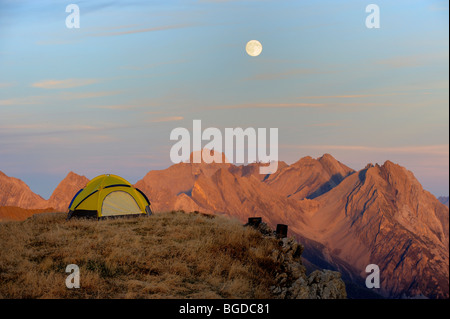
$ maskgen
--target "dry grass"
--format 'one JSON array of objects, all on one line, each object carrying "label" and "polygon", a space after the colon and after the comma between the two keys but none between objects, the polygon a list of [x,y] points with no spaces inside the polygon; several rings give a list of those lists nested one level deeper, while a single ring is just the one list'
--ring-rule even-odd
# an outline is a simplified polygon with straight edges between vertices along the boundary
[{"label": "dry grass", "polygon": [[[275,240],[264,238],[257,231],[244,227],[237,221],[218,216],[213,218],[194,213],[172,212],[156,214],[150,217],[96,221],[88,220],[75,220],[65,221],[65,215],[42,215],[19,222],[0,223],[0,298],[272,298],[269,287],[274,284],[274,274],[281,268],[269,256],[274,249],[279,249]],[[81,289],[67,289],[65,285],[65,267],[69,264],[76,264],[80,267]]]},{"label": "dry grass", "polygon": [[45,209],[25,209],[17,207],[6,206],[2,206],[1,208],[0,206],[0,222],[5,221],[17,221],[24,220],[36,214],[42,213],[55,212],[57,211],[51,208]]}]

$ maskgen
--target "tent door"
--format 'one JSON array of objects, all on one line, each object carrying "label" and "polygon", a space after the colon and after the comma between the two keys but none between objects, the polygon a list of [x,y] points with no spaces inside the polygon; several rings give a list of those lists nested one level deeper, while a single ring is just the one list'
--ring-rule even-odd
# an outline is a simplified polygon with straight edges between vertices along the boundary
[{"label": "tent door", "polygon": [[116,216],[123,215],[138,214],[142,213],[137,203],[133,197],[128,193],[124,191],[114,191],[109,194],[104,198],[102,206],[101,215],[104,216]]}]

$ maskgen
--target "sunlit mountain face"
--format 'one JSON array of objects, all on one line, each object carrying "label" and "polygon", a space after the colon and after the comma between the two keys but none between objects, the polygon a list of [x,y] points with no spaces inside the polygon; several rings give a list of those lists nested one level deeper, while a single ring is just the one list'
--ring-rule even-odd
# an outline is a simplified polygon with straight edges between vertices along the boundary
[{"label": "sunlit mountain face", "polygon": [[[319,158],[305,157],[291,165],[280,162],[280,170],[272,175],[260,176],[259,171],[260,164],[238,166],[228,163],[180,163],[163,170],[152,170],[134,185],[148,195],[154,212],[166,212],[174,210],[197,211],[236,218],[244,224],[248,218],[258,216],[274,228],[279,224],[288,224],[290,235],[295,236],[305,247],[303,257],[309,269],[324,268],[338,270],[351,289],[349,297],[368,297],[364,282],[366,266],[377,264],[382,274],[381,286],[377,293],[384,297],[402,298],[411,297],[448,298],[449,209],[429,192],[425,191],[411,172],[399,165],[388,161],[381,165],[370,164],[360,171],[355,171],[339,162],[328,153]],[[22,198],[33,198],[30,193],[34,195],[22,181],[15,189],[16,198],[5,194],[0,199],[10,198],[10,206],[33,208],[52,207],[51,211],[66,211],[72,197],[87,184],[88,179],[71,172],[57,187],[48,202],[35,195],[35,203],[23,202]],[[40,212],[32,211],[28,214],[17,208],[18,220]],[[10,185],[18,180],[4,176],[3,185]],[[15,215],[10,207],[3,218]]]}]

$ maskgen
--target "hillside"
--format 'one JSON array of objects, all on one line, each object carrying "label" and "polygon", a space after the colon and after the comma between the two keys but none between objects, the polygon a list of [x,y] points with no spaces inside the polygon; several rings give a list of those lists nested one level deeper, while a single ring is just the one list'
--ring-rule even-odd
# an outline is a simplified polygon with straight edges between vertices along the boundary
[{"label": "hillside", "polygon": [[[307,298],[346,298],[345,287],[338,272],[326,271],[315,271],[307,276],[300,259],[303,247],[291,238],[279,239],[261,234],[269,229],[257,230],[244,226],[236,220],[218,216],[209,216],[196,213],[171,212],[157,214],[147,217],[98,221],[86,220],[65,220],[65,214],[51,215],[47,214],[37,215],[22,222],[0,223],[0,298]],[[65,266],[76,263],[80,268],[81,289],[66,289],[65,284]]]},{"label": "hillside", "polygon": [[19,221],[24,220],[36,214],[55,212],[55,210],[51,209],[26,209],[18,207],[6,206],[0,206],[0,222],[5,221]]},{"label": "hillside", "polygon": [[[260,216],[273,228],[279,223],[288,224],[290,235],[296,237],[305,247],[303,258],[310,269],[323,268],[339,271],[346,282],[365,290],[366,264],[377,263],[383,271],[381,286],[376,292],[390,298],[424,296],[432,298],[449,298],[449,209],[434,196],[425,190],[412,173],[400,165],[387,161],[382,165],[370,165],[357,172],[334,159],[329,153],[317,158],[305,157],[290,165],[279,161],[278,171],[271,175],[259,175],[260,163],[238,166],[226,162],[221,164],[183,163],[173,165],[166,169],[149,171],[135,186],[148,195],[154,212],[165,212],[173,210],[193,211],[236,218],[242,223],[246,223],[248,217]],[[64,212],[72,197],[89,180],[74,173],[69,173],[53,193],[46,206],[52,205]],[[0,192],[0,199],[6,195]],[[26,184],[22,191],[26,194]],[[217,157],[222,154],[211,154]]]}]

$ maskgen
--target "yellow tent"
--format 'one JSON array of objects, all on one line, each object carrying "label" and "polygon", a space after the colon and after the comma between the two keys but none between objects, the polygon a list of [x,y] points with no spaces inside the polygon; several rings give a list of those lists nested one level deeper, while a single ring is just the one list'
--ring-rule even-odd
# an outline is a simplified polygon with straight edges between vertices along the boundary
[{"label": "yellow tent", "polygon": [[118,176],[109,174],[99,176],[90,181],[85,188],[80,190],[73,198],[69,206],[68,220],[73,217],[102,218],[120,216],[130,216],[151,215],[150,203],[145,194],[138,189],[134,187],[124,179]]}]

